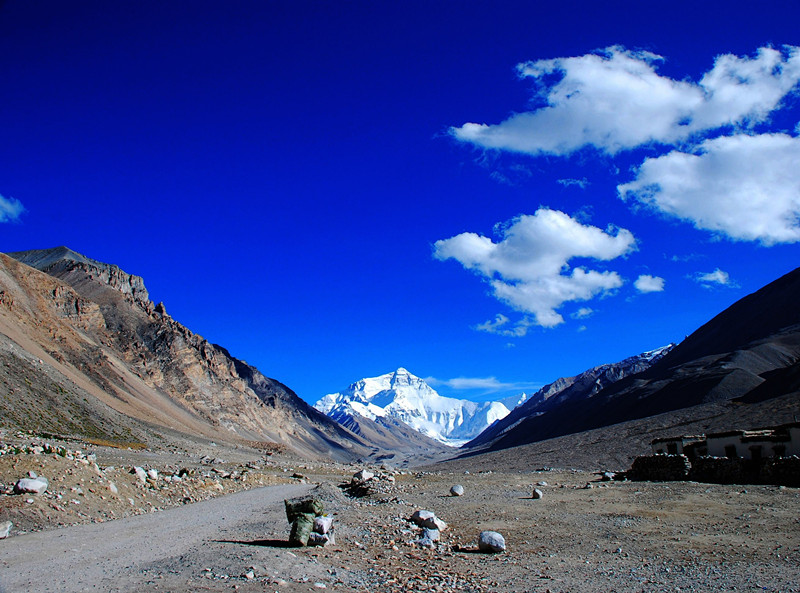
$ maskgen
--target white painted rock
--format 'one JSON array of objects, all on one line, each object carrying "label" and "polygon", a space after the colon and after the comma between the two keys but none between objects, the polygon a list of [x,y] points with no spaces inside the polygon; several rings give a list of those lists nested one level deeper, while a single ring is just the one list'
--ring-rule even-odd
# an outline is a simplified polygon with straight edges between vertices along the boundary
[{"label": "white painted rock", "polygon": [[479,536],[478,543],[478,547],[481,552],[494,553],[505,552],[506,546],[504,538],[500,533],[493,531],[482,531]]},{"label": "white painted rock", "polygon": [[149,469],[146,473],[147,477],[152,480],[158,480],[159,475],[157,470],[153,469]]},{"label": "white painted rock", "polygon": [[30,494],[40,494],[46,491],[48,486],[48,480],[43,477],[38,477],[36,478],[24,478],[19,480],[14,487],[14,492],[17,494],[29,493]]},{"label": "white painted rock", "polygon": [[462,496],[464,493],[464,488],[462,485],[458,484],[453,486],[452,486],[450,490],[450,494],[453,496]]},{"label": "white painted rock", "polygon": [[135,474],[139,480],[140,482],[145,483],[147,479],[147,474],[144,470],[143,468],[136,466],[131,470],[131,473]]}]

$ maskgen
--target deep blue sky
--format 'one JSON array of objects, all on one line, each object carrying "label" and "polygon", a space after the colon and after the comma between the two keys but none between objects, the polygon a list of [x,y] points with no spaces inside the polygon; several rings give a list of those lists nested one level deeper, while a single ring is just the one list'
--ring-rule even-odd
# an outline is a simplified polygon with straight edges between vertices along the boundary
[{"label": "deep blue sky", "polygon": [[[798,136],[797,55],[785,45],[800,46],[800,6],[795,2],[605,2],[180,2],[47,2],[8,0],[0,8],[0,252],[65,246],[143,277],[154,301],[163,301],[174,318],[313,401],[356,380],[404,366],[446,395],[484,399],[504,396],[681,339],[725,307],[798,266]],[[720,87],[697,85],[723,53],[737,57],[739,71]],[[596,273],[601,283],[576,300],[553,296],[560,281],[575,288],[574,269]],[[645,158],[667,166],[677,158],[677,185],[649,191],[669,173],[663,168],[645,171]],[[771,46],[779,64],[751,80],[745,76]],[[644,87],[630,87],[623,62],[643,68]],[[521,77],[517,65],[530,62],[541,71],[556,58],[564,58],[540,76]],[[558,83],[574,74],[587,85],[557,97]],[[507,241],[524,221],[531,225],[523,242]],[[494,243],[501,250],[476,256],[472,247]],[[599,109],[609,82],[613,88],[608,110]],[[518,127],[525,112],[542,125]],[[752,95],[752,104],[740,110],[737,100]],[[664,97],[652,81],[669,81]],[[468,123],[490,125],[471,135]],[[584,65],[602,65],[581,79]],[[652,123],[674,112],[662,129]],[[687,173],[685,159],[700,165]],[[752,83],[750,95],[736,87]]]}]

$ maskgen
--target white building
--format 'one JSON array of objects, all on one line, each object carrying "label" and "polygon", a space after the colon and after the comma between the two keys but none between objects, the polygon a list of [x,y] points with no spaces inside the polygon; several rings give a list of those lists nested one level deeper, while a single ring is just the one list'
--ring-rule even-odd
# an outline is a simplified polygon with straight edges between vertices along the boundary
[{"label": "white building", "polygon": [[767,457],[779,457],[800,456],[800,421],[769,428],[731,431],[705,435],[655,439],[652,443],[653,454],[684,454],[689,457],[704,456],[750,459],[759,459]]}]

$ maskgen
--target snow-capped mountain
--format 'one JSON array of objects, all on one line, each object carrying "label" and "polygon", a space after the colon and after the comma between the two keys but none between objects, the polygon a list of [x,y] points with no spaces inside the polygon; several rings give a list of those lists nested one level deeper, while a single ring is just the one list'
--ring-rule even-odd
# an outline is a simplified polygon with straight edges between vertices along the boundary
[{"label": "snow-capped mountain", "polygon": [[402,367],[393,372],[377,377],[362,379],[352,384],[345,391],[326,395],[313,406],[332,418],[351,416],[355,414],[374,420],[390,417],[401,421],[427,436],[450,446],[459,446],[475,437],[493,423],[509,414],[509,409],[501,402],[476,402],[441,396],[422,379],[412,374]]}]

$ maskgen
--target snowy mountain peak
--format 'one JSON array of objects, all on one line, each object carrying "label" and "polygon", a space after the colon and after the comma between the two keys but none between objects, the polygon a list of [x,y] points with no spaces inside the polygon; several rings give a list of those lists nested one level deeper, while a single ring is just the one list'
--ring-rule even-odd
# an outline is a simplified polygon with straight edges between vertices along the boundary
[{"label": "snowy mountain peak", "polygon": [[480,403],[441,396],[421,378],[400,367],[396,371],[375,377],[362,379],[353,383],[345,391],[326,395],[315,404],[315,408],[334,418],[355,414],[375,420],[388,416],[401,421],[429,437],[451,446],[458,446],[473,438],[494,422],[506,416],[509,412],[508,408],[500,402],[486,402]]}]

